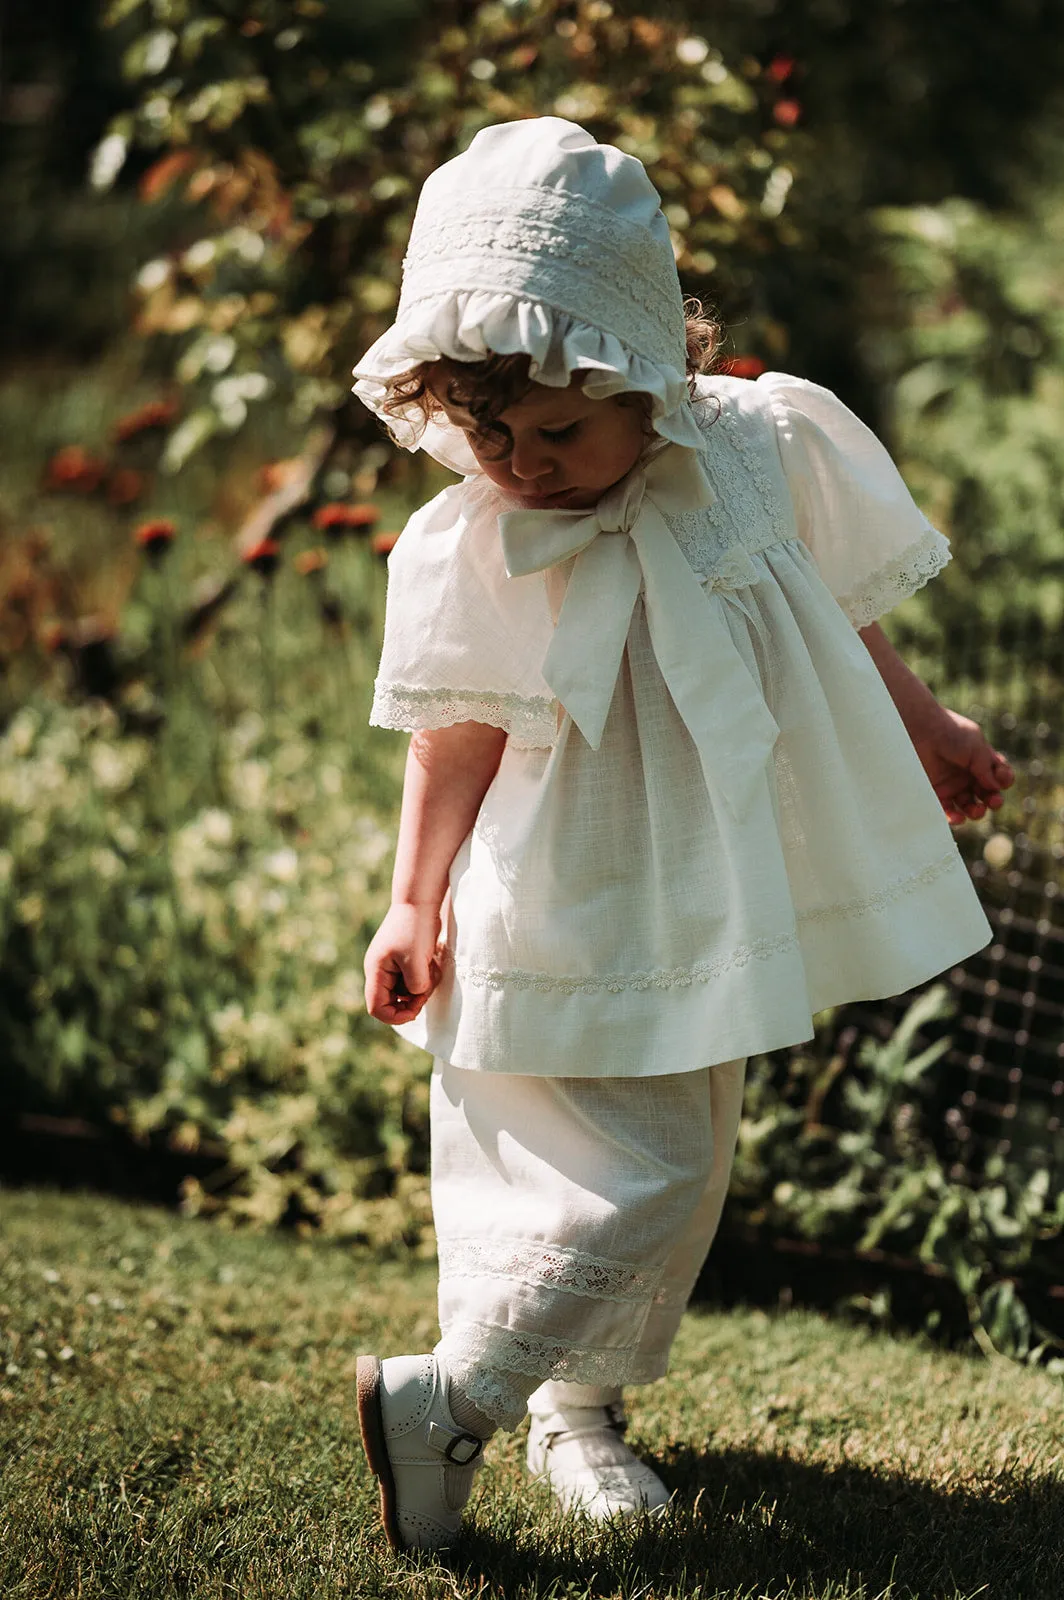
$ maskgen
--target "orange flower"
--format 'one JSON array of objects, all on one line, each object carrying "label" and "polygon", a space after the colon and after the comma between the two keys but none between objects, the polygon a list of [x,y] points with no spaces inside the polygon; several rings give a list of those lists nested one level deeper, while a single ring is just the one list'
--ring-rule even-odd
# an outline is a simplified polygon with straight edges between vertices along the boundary
[{"label": "orange flower", "polygon": [[380,515],[378,508],[368,504],[349,504],[338,502],[329,502],[319,507],[314,513],[312,520],[317,529],[334,537],[339,536],[348,531],[368,533],[376,525]]},{"label": "orange flower", "polygon": [[663,42],[666,37],[666,29],[662,24],[643,17],[638,16],[631,19],[631,28],[632,34],[636,40],[644,49],[651,50],[657,49]]},{"label": "orange flower", "polygon": [[138,184],[140,198],[144,201],[150,203],[160,199],[169,189],[177,178],[183,175],[195,162],[196,158],[191,150],[186,149],[167,154],[155,162],[143,173]]},{"label": "orange flower", "polygon": [[66,630],[62,622],[56,619],[51,619],[41,624],[37,636],[41,648],[51,655],[58,652],[66,641]]},{"label": "orange flower", "polygon": [[310,576],[324,569],[327,564],[328,558],[326,552],[320,548],[314,547],[301,552],[295,557],[294,564],[295,568],[301,575]]},{"label": "orange flower", "polygon": [[773,117],[780,126],[789,128],[794,126],[798,123],[801,113],[801,106],[797,100],[789,99],[783,99],[776,103],[773,109]]},{"label": "orange flower", "polygon": [[101,459],[91,456],[81,445],[71,445],[62,448],[52,457],[46,469],[45,482],[47,488],[58,491],[71,490],[82,493],[90,493],[99,487],[106,470],[106,465]]},{"label": "orange flower", "polygon": [[766,364],[761,358],[749,355],[725,358],[720,364],[720,371],[728,375],[751,379],[757,377],[766,371]]},{"label": "orange flower", "polygon": [[394,547],[400,536],[399,531],[381,531],[371,536],[370,547],[374,554],[383,557],[387,557]]},{"label": "orange flower", "polygon": [[281,546],[277,540],[269,537],[259,540],[243,552],[242,557],[244,564],[265,578],[273,578],[279,564],[281,553]]},{"label": "orange flower", "polygon": [[140,524],[133,532],[133,543],[156,561],[166,554],[176,535],[176,525],[171,519],[155,518]]},{"label": "orange flower", "polygon": [[120,468],[112,471],[107,484],[107,497],[110,504],[117,507],[130,505],[142,497],[146,487],[146,481],[143,474],[129,468]]},{"label": "orange flower", "polygon": [[177,417],[179,409],[177,402],[169,399],[149,402],[118,419],[112,429],[112,439],[117,443],[121,443],[136,435],[146,431],[168,427]]}]

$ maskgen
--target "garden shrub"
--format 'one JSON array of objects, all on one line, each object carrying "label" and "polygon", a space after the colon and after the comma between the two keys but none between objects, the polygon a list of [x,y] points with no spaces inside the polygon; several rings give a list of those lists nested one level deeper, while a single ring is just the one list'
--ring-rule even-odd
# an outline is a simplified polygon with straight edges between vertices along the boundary
[{"label": "garden shrub", "polygon": [[197,729],[219,787],[213,803],[177,804],[164,734],[129,733],[116,710],[100,700],[75,705],[43,699],[19,710],[0,740],[0,1031],[5,1050],[4,1109],[120,1120],[134,1136],[164,1134],[173,1150],[217,1154],[215,1180],[185,1185],[185,1206],[263,1223],[300,1219],[382,1246],[417,1243],[425,1226],[426,1088],[417,1059],[362,1010],[361,956],[384,903],[392,837],[377,807],[355,797],[345,751],[310,735],[299,718],[246,711],[227,727],[214,727],[206,714]]}]

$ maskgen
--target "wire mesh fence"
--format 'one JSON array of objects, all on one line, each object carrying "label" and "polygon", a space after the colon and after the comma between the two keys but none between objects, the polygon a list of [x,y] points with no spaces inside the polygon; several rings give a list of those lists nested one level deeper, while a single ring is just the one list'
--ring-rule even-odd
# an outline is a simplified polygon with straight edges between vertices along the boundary
[{"label": "wire mesh fence", "polygon": [[[980,635],[970,634],[935,662],[921,663],[930,682],[943,675],[950,684],[948,703],[977,721],[1013,764],[1017,778],[1001,812],[958,830],[958,841],[994,932],[992,944],[946,975],[955,1013],[944,1026],[952,1043],[936,1070],[935,1113],[942,1148],[955,1178],[978,1183],[992,1154],[1024,1172],[1048,1168],[1054,1192],[1064,1189],[1064,716],[1064,634],[1028,614],[1003,617]],[[839,1020],[838,1047],[849,1053],[864,1034],[886,1037],[913,1000],[912,994],[872,1005],[848,1007]],[[908,659],[920,656],[919,647],[898,638]]]}]

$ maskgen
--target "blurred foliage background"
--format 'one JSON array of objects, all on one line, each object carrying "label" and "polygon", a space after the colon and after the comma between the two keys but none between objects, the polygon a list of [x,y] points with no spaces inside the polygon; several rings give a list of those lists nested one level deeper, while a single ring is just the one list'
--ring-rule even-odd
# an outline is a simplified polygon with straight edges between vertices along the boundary
[{"label": "blurred foliage background", "polygon": [[826,1018],[814,1048],[755,1064],[731,1214],[734,1235],[845,1253],[866,1315],[888,1315],[891,1261],[950,1286],[963,1325],[989,1346],[1055,1360],[1064,1326],[1053,1300],[1063,1225],[1064,933],[1058,908],[1064,785],[1059,753],[1064,586],[1059,516],[1064,465],[1061,249],[1064,219],[1064,5],[1054,0],[709,0],[649,6],[610,0],[9,0],[0,32],[0,422],[0,1041],[4,1170],[62,1176],[76,1146],[144,1157],[180,1186],[185,1207],[231,1220],[325,1228],[372,1248],[429,1249],[425,1067],[360,1012],[361,950],[384,905],[402,744],[365,726],[385,590],[383,558],[410,508],[443,482],[440,469],[395,451],[348,397],[350,367],[392,317],[409,220],[422,179],[488,123],[553,110],[641,157],[662,194],[684,284],[726,323],[724,358],[740,376],[783,367],[832,386],[890,442],[918,499],[954,542],[955,563],[891,620],[895,636],[944,697],[979,716],[1016,757],[1022,776],[1004,820],[964,829],[963,843],[999,933],[994,952],[911,1006]]}]

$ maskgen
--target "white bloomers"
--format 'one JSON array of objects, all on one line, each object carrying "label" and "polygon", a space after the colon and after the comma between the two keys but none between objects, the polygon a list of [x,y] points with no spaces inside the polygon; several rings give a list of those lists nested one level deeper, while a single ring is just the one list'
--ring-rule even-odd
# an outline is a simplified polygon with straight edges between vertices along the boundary
[{"label": "white bloomers", "polygon": [[508,1429],[518,1425],[531,1391],[548,1379],[599,1386],[647,1382],[664,1375],[673,1338],[718,1224],[728,1183],[740,1117],[745,1060],[735,1060],[697,1071],[639,1079],[555,1078],[462,1070],[436,1060],[431,1082],[432,1194],[438,1244],[440,1340],[437,1352],[458,1384],[481,1410]]}]

